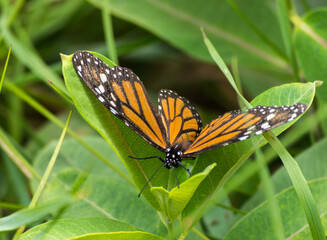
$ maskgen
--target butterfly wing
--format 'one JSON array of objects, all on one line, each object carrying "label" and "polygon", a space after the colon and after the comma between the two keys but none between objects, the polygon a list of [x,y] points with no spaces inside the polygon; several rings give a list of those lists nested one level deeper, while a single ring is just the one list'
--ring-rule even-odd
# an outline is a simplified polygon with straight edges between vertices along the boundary
[{"label": "butterfly wing", "polygon": [[94,94],[101,103],[128,126],[148,142],[163,152],[167,145],[163,125],[159,116],[141,81],[139,79],[131,70],[123,67],[116,67],[111,68],[100,59],[94,56],[90,53],[86,51],[77,51],[73,57],[73,64],[77,73],[83,80],[88,87]]},{"label": "butterfly wing", "polygon": [[275,106],[271,107],[263,106],[258,106],[254,108],[246,110],[245,113],[239,110],[226,113],[214,120],[204,128],[196,139],[188,149],[184,152],[184,156],[192,156],[216,148],[247,139],[253,135],[259,135],[278,126],[293,120],[304,112],[307,105],[298,103],[291,106]]},{"label": "butterfly wing", "polygon": [[178,96],[178,94],[170,90],[164,90],[159,91],[159,114],[162,120],[165,129],[167,142],[169,143],[169,147],[178,145],[182,151],[188,148],[198,135],[202,128],[202,123],[200,118],[194,107],[192,107],[187,99],[183,97]]}]

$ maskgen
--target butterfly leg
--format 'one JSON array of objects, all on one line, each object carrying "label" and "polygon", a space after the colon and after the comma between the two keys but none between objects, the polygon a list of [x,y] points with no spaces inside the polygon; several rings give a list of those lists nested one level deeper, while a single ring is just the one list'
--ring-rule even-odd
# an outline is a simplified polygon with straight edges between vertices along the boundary
[{"label": "butterfly leg", "polygon": [[176,182],[179,189],[179,183],[177,175],[174,168],[172,169],[176,179]]},{"label": "butterfly leg", "polygon": [[139,160],[143,160],[156,158],[160,160],[161,162],[165,162],[164,161],[160,156],[155,156],[142,158],[138,158],[131,156],[128,157]]},{"label": "butterfly leg", "polygon": [[146,184],[144,185],[142,189],[138,195],[138,197],[140,197],[142,193],[145,188],[149,183],[151,180],[161,168],[161,167],[165,165],[163,164],[161,165],[160,165],[154,173],[148,180]]},{"label": "butterfly leg", "polygon": [[193,176],[189,170],[190,169],[188,169],[179,161],[177,161],[178,164],[184,168],[191,177]]}]

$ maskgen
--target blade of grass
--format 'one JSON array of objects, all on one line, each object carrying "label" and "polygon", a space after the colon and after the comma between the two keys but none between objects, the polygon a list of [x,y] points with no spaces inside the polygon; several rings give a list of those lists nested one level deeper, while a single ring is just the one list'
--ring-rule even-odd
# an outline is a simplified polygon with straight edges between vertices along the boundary
[{"label": "blade of grass", "polygon": [[274,196],[275,193],[273,185],[271,181],[270,180],[270,175],[268,167],[264,159],[264,156],[260,148],[255,149],[255,159],[257,164],[259,168],[260,179],[262,180],[265,198],[266,198],[267,202],[270,206],[269,208],[270,216],[272,220],[273,229],[277,239],[281,240],[285,239],[284,230],[282,223],[282,220],[277,200]]},{"label": "blade of grass", "polygon": [[75,200],[70,198],[64,197],[60,197],[62,198],[57,199],[35,207],[35,208],[30,209],[26,208],[16,212],[8,216],[1,218],[0,219],[0,231],[2,234],[2,232],[14,230],[24,225],[31,224],[44,219],[52,213],[58,211],[73,201]]},{"label": "blade of grass", "polygon": [[288,13],[287,4],[288,1],[282,0],[276,0],[277,12],[278,20],[283,40],[287,55],[290,60],[290,62],[296,80],[300,82],[300,80],[297,63],[295,59],[295,55],[292,42],[292,36],[291,25],[289,19]]},{"label": "blade of grass", "polygon": [[9,15],[6,25],[8,28],[11,25],[18,15],[25,2],[25,0],[19,0],[12,3],[14,4]]},{"label": "blade of grass", "polygon": [[[237,57],[232,57],[231,62],[232,73],[233,73],[235,81],[237,88],[240,92],[241,95],[243,95],[242,87],[240,78],[239,73],[238,65],[237,61]],[[242,99],[240,99],[239,94],[237,99],[240,107],[242,110],[245,107],[243,103],[242,104]]]},{"label": "blade of grass", "polygon": [[[31,199],[30,192],[30,188],[28,184],[28,182],[29,182],[21,171],[9,157],[8,157],[3,151],[1,155],[3,163],[4,171],[6,174],[8,179],[7,180],[9,184],[10,192],[11,197],[15,199],[15,202],[20,204],[26,206],[28,205]],[[21,153],[21,151],[23,150],[19,149]]]},{"label": "blade of grass", "polygon": [[[272,133],[268,132],[263,134],[264,138],[268,141],[278,154],[282,160],[285,167],[288,172],[298,196],[306,215],[313,239],[325,239],[323,227],[315,201],[304,177],[297,163],[275,136]],[[205,35],[203,31],[205,44],[206,44],[211,55],[217,64],[223,72],[237,93],[240,94],[234,81],[227,67],[209,39]],[[245,99],[244,97],[240,97],[247,107],[253,107]]]},{"label": "blade of grass", "polygon": [[25,208],[25,206],[20,204],[16,204],[3,202],[0,202],[0,208],[11,210],[19,210]]},{"label": "blade of grass", "polygon": [[[6,82],[4,86],[15,94],[32,107],[50,121],[59,127],[63,129],[64,127],[64,123],[62,122],[53,114],[32,98],[19,88],[12,83],[10,82]],[[128,182],[134,185],[134,184],[130,177],[128,176],[113,164],[101,154],[98,152],[85,141],[78,136],[74,131],[69,128],[68,127],[67,132],[67,133],[77,141],[95,156],[98,158],[115,171]]]},{"label": "blade of grass", "polygon": [[238,95],[238,96],[242,102],[247,108],[251,108],[252,107],[248,102],[243,96],[238,89],[233,77],[225,63],[219,54],[216,50],[212,43],[207,37],[202,27],[201,30],[203,35],[204,41],[204,42],[212,58],[224,74],[231,85],[234,89]]},{"label": "blade of grass", "polygon": [[44,174],[38,187],[35,193],[29,206],[29,208],[32,208],[36,206],[37,202],[39,199],[47,181],[53,168],[60,150],[66,134],[71,117],[72,113],[72,110],[71,110],[59,140],[52,156]]},{"label": "blade of grass", "polygon": [[290,177],[294,187],[296,191],[307,218],[311,232],[312,238],[319,240],[325,240],[325,234],[324,230],[315,201],[305,179],[298,164],[297,163],[281,143],[277,137],[270,133],[263,133],[265,138],[276,151],[280,157]]},{"label": "blade of grass", "polygon": [[[254,152],[256,157],[255,158],[258,167],[258,171],[260,176],[261,181],[263,184],[264,193],[268,204],[270,205],[269,210],[275,235],[276,233],[276,238],[280,240],[285,239],[284,233],[284,229],[282,223],[282,221],[277,201],[274,197],[274,193],[275,193],[273,185],[270,180],[270,176],[268,167],[265,161],[264,156],[260,148],[256,148]],[[241,88],[241,81],[238,70],[237,61],[232,59],[232,68],[234,77],[236,80],[236,85],[239,90],[240,94],[244,95]],[[241,107],[243,105],[238,97]],[[252,140],[252,145],[255,146],[255,144]]]},{"label": "blade of grass", "polygon": [[23,137],[24,133],[23,124],[24,126],[23,119],[24,119],[23,112],[24,109],[22,101],[14,95],[12,95],[12,94],[8,96],[8,105],[9,111],[13,114],[10,114],[7,118],[8,134],[19,143],[20,143]]},{"label": "blade of grass", "polygon": [[110,0],[103,0],[102,3],[103,7],[102,8],[101,14],[102,12],[102,19],[104,31],[105,38],[106,44],[108,51],[109,57],[115,64],[119,65],[116,48],[115,45],[115,41],[114,37],[113,28],[111,17],[110,4]]},{"label": "blade of grass", "polygon": [[12,47],[12,43],[9,48],[5,64],[4,69],[2,73],[2,75],[0,81],[0,94],[1,92],[1,91],[3,83],[7,68],[9,61],[10,56]]},{"label": "blade of grass", "polygon": [[53,83],[54,82],[48,81],[51,87],[60,95],[68,101],[66,102],[70,102],[68,103],[72,104],[72,100],[71,97],[64,92]]},{"label": "blade of grass", "polygon": [[[42,178],[31,201],[28,207],[30,209],[34,208],[36,205],[48,180],[51,172],[52,171],[56,161],[58,155],[65,137],[71,117],[72,113],[72,109],[70,112],[64,128],[61,135],[56,147],[51,158]],[[26,226],[21,226],[14,236],[14,239],[19,239],[21,235],[21,233],[25,230]]]},{"label": "blade of grass", "polygon": [[17,150],[9,139],[9,138],[1,127],[0,128],[0,146],[3,150],[24,174],[27,178],[31,179],[32,177],[38,180],[42,179],[39,175],[33,168],[20,152]]},{"label": "blade of grass", "polygon": [[21,40],[14,36],[9,30],[9,29],[4,26],[3,22],[1,26],[4,38],[7,43],[12,43],[14,47],[13,52],[18,59],[22,63],[26,66],[39,77],[42,81],[46,82],[48,80],[56,84],[57,87],[67,94],[68,94],[67,90],[64,85],[62,80],[48,67],[40,57],[35,50],[26,47],[21,41]]}]

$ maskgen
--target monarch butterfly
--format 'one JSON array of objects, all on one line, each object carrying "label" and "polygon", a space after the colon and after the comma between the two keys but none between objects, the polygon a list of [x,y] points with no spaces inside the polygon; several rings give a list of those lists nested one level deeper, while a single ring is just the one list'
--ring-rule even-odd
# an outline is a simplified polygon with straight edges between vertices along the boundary
[{"label": "monarch butterfly", "polygon": [[298,103],[291,106],[259,106],[243,111],[238,110],[226,113],[220,116],[202,128],[202,122],[197,112],[187,99],[170,90],[160,90],[158,99],[159,105],[157,111],[155,108],[144,86],[138,77],[130,69],[123,67],[115,66],[111,68],[100,59],[85,51],[77,51],[73,56],[73,64],[76,71],[88,87],[102,104],[145,140],[153,146],[166,154],[165,160],[160,157],[150,157],[141,159],[158,158],[163,162],[163,166],[167,168],[182,166],[190,173],[181,162],[184,158],[192,158],[201,153],[239,141],[245,140],[252,136],[261,134],[282,124],[292,121],[304,112],[306,108],[305,104]]}]

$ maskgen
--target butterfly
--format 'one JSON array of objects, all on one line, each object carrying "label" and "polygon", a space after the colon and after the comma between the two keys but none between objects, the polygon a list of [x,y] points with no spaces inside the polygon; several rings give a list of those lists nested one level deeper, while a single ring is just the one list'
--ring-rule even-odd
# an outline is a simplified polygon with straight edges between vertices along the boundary
[{"label": "butterfly", "polygon": [[193,158],[199,154],[213,149],[248,139],[252,136],[261,134],[285,123],[292,121],[304,112],[306,108],[305,104],[299,103],[289,106],[259,106],[243,111],[239,110],[228,112],[216,118],[204,127],[198,113],[187,99],[170,90],[160,90],[158,100],[158,109],[156,109],[139,77],[128,68],[117,66],[111,68],[100,59],[85,51],[76,51],[72,59],[75,70],[99,101],[116,116],[150,144],[166,154],[164,160],[160,157],[136,158],[140,159],[159,158],[167,169],[182,166],[191,174],[180,161],[186,158]]}]

